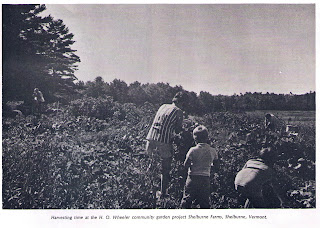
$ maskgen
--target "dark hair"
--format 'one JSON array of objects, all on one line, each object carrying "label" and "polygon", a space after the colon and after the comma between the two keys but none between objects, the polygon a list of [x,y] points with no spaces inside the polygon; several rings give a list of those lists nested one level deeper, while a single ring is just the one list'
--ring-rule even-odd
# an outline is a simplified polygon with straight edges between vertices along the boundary
[{"label": "dark hair", "polygon": [[206,127],[202,125],[201,125],[197,127],[193,130],[193,136],[194,140],[200,143],[204,143],[207,142],[208,138],[208,131]]},{"label": "dark hair", "polygon": [[178,103],[185,102],[188,100],[188,96],[185,92],[181,91],[179,92],[177,92],[174,97],[173,96],[172,102]]},{"label": "dark hair", "polygon": [[259,153],[259,157],[262,159],[267,163],[274,163],[276,160],[277,154],[275,148],[271,147],[266,147],[268,148],[262,148]]},{"label": "dark hair", "polygon": [[266,118],[270,118],[271,116],[270,112],[269,114],[268,112],[265,116]]}]

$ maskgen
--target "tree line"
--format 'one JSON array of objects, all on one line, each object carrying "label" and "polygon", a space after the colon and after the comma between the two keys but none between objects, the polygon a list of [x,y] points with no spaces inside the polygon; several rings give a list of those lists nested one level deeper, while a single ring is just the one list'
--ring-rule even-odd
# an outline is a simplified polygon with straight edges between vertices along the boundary
[{"label": "tree line", "polygon": [[114,101],[121,103],[133,103],[140,106],[146,102],[158,105],[170,102],[175,93],[179,91],[185,91],[189,97],[189,104],[187,112],[200,115],[211,112],[230,111],[273,110],[315,110],[315,92],[311,92],[301,95],[288,94],[260,93],[256,92],[230,96],[220,95],[213,95],[208,92],[202,91],[198,94],[184,90],[182,86],[171,86],[167,83],[152,83],[142,84],[137,81],[129,84],[117,78],[110,82],[105,82],[101,76],[96,77],[94,81],[83,82],[78,81],[74,73],[80,60],[72,46],[74,42],[73,35],[61,19],[54,19],[51,15],[43,17],[39,15],[46,9],[46,5],[12,5],[4,4],[2,9],[3,53],[3,106],[9,101],[24,101],[24,105],[30,105],[32,101],[32,91],[36,86],[42,91],[47,102],[61,101],[66,102],[86,96],[91,97],[112,97]]},{"label": "tree line", "polygon": [[83,82],[81,81],[76,84],[79,95],[83,96],[96,97],[96,98],[110,96],[116,101],[122,103],[133,103],[137,105],[141,105],[148,102],[158,105],[165,103],[170,103],[174,94],[180,91],[183,91],[188,94],[189,100],[188,108],[186,111],[190,113],[200,115],[212,112],[216,112],[231,111],[235,112],[240,111],[267,110],[315,110],[315,92],[311,92],[301,95],[288,94],[260,93],[256,92],[230,96],[224,95],[213,95],[208,92],[202,91],[198,94],[197,93],[184,90],[182,86],[170,86],[170,84],[161,82],[157,83],[153,83],[141,84],[140,82],[136,81],[128,85],[125,81],[115,79],[110,82],[105,82],[101,76],[99,76],[93,81]]}]

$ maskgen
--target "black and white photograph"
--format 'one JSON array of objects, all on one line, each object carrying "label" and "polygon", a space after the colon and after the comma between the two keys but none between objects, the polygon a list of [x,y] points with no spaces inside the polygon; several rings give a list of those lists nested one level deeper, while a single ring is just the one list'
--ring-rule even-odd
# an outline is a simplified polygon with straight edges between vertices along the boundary
[{"label": "black and white photograph", "polygon": [[[266,210],[273,215],[299,211],[315,214],[316,206],[316,3],[194,4],[128,4],[65,4],[18,4],[2,3],[2,211],[10,213],[25,211],[50,213],[47,223],[68,225],[65,220],[81,219],[86,212],[101,213],[100,219],[124,219],[141,222],[155,219],[187,221],[191,219],[218,221],[267,220]],[[118,218],[107,212],[128,213]],[[262,222],[264,228],[268,222]]]}]

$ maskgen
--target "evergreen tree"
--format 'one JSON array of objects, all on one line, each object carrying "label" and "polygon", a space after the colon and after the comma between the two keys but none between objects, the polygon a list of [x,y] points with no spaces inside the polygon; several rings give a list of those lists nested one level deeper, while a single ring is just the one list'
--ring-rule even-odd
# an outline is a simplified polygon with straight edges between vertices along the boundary
[{"label": "evergreen tree", "polygon": [[76,41],[73,41],[73,35],[64,24],[62,20],[54,20],[51,16],[43,17],[38,15],[46,9],[45,5],[3,5],[3,65],[3,103],[12,99],[30,101],[33,89],[37,86],[43,92],[46,98],[53,98],[54,93],[72,92],[73,81],[77,78],[73,75],[77,68],[76,63],[81,61],[70,46]]}]

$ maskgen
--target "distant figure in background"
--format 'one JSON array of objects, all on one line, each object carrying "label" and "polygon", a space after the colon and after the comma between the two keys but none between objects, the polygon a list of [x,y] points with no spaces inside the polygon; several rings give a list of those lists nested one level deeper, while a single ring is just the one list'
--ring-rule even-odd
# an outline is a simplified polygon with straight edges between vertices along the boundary
[{"label": "distant figure in background", "polygon": [[[275,150],[269,147],[270,148],[263,148],[259,153],[259,157],[256,159],[252,159],[248,160],[242,170],[238,172],[235,178],[234,185],[235,183],[235,188],[241,196],[246,198],[244,208],[270,208],[283,207],[284,202],[284,198],[279,193],[277,183],[275,180],[275,173],[272,167],[276,159],[277,154],[276,154]],[[279,206],[270,204],[271,201],[278,201],[280,205]]]},{"label": "distant figure in background", "polygon": [[273,145],[279,138],[280,133],[281,135],[281,131],[282,127],[280,121],[274,114],[268,113],[265,116],[265,134],[264,147],[268,147]]},{"label": "distant figure in background", "polygon": [[268,112],[265,116],[265,129],[269,131],[275,131],[277,127],[277,119],[273,114],[269,113]]},{"label": "distant figure in background", "polygon": [[187,94],[183,92],[178,92],[174,97],[171,104],[163,104],[159,109],[156,114],[153,122],[147,136],[147,142],[146,149],[149,154],[155,153],[159,155],[161,160],[161,191],[156,194],[162,196],[167,196],[167,190],[170,178],[169,172],[170,172],[173,153],[172,146],[172,139],[174,131],[177,133],[182,130],[183,112],[182,110],[185,106],[187,104],[188,98]]},{"label": "distant figure in background", "polygon": [[194,129],[193,133],[193,137],[197,145],[189,150],[186,156],[184,164],[188,171],[188,176],[185,185],[183,196],[180,207],[186,209],[190,209],[194,200],[200,205],[200,208],[210,208],[210,177],[211,167],[213,163],[214,169],[218,169],[219,163],[218,155],[217,151],[208,144],[208,129],[204,126],[200,125]]},{"label": "distant figure in background", "polygon": [[43,107],[43,103],[44,105],[45,100],[41,91],[37,88],[35,88],[33,94],[33,99],[34,107],[33,111],[37,113],[37,114],[41,114],[43,110],[42,111]]}]

